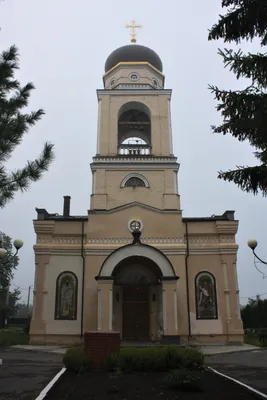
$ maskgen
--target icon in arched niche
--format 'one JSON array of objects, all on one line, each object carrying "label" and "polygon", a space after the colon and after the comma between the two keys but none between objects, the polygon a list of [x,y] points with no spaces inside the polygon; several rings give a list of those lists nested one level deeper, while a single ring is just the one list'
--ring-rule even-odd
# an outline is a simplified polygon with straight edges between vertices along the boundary
[{"label": "icon in arched niche", "polygon": [[56,297],[56,319],[72,319],[70,320],[76,319],[77,313],[77,278],[75,274],[71,272],[64,272],[59,275],[57,280]]},{"label": "icon in arched niche", "polygon": [[201,272],[196,276],[195,281],[196,310],[196,315],[197,319],[214,319],[218,318],[217,307],[216,283],[215,278],[211,273],[207,272]]}]

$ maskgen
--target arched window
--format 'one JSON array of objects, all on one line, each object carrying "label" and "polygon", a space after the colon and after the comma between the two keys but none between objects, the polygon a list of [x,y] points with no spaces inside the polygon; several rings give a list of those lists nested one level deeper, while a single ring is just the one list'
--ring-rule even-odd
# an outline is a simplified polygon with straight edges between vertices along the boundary
[{"label": "arched window", "polygon": [[129,179],[128,180],[125,185],[125,187],[134,187],[132,188],[139,187],[145,187],[145,184],[143,180],[137,177],[133,177]]},{"label": "arched window", "polygon": [[55,319],[60,320],[73,320],[77,319],[77,302],[78,282],[77,277],[74,273],[70,272],[63,272],[58,276],[56,284],[56,294],[55,315]]},{"label": "arched window", "polygon": [[127,187],[134,187],[132,188],[140,187],[144,187],[149,188],[149,183],[147,179],[142,175],[137,173],[131,173],[126,176],[121,183],[121,186],[122,188]]},{"label": "arched window", "polygon": [[195,287],[196,309],[196,319],[218,319],[217,304],[216,284],[215,277],[211,273],[204,271],[206,272],[201,272],[196,276],[195,281]]}]

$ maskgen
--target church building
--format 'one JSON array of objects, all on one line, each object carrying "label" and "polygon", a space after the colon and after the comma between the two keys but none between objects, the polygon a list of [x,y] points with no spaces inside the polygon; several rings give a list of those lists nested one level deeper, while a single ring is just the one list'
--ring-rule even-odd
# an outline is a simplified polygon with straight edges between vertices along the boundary
[{"label": "church building", "polygon": [[240,314],[238,281],[236,267],[238,246],[235,240],[239,222],[234,218],[234,211],[226,211],[222,214],[209,217],[184,217],[181,209],[178,179],[179,164],[173,152],[171,115],[171,89],[166,89],[162,62],[158,54],[150,48],[136,44],[134,31],[131,44],[118,48],[109,55],[106,61],[102,89],[97,90],[98,114],[96,154],[91,164],[92,182],[90,209],[81,216],[72,216],[71,211],[70,196],[64,196],[63,211],[62,215],[38,208],[34,226],[36,234],[35,263],[34,305],[30,331],[30,343],[35,344],[66,344],[80,341],[87,331],[120,332],[121,342],[210,343],[243,342],[243,326]]}]

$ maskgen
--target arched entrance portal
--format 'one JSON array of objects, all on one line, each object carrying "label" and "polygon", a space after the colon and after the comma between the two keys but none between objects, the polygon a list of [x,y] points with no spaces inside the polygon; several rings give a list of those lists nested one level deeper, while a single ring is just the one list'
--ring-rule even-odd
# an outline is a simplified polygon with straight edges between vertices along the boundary
[{"label": "arched entrance portal", "polygon": [[120,331],[121,339],[138,341],[157,340],[168,336],[172,337],[176,336],[178,331],[177,308],[177,277],[170,261],[159,249],[145,244],[135,243],[118,248],[105,259],[96,278],[98,282],[97,309],[97,331]]},{"label": "arched entrance portal", "polygon": [[162,286],[161,282],[162,274],[161,270],[155,262],[147,258],[140,256],[132,256],[121,261],[115,268],[113,272],[114,281],[113,300],[113,325],[115,329],[120,331],[122,339],[127,341],[142,341],[155,340],[159,339],[160,333],[159,331],[163,329],[162,300]]}]

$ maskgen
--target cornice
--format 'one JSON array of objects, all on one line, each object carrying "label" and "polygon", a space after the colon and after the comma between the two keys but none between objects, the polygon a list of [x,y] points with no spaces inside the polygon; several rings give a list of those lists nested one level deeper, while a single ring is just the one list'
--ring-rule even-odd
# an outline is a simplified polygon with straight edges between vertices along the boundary
[{"label": "cornice", "polygon": [[172,89],[98,89],[97,92],[97,96],[99,100],[99,96],[138,96],[138,97],[143,95],[147,96],[148,95],[159,96],[164,95],[164,96],[168,95],[171,97],[172,93]]},{"label": "cornice", "polygon": [[238,221],[229,221],[225,220],[221,221],[220,220],[216,220],[216,227],[218,234],[223,235],[234,235],[237,233],[238,229]]},{"label": "cornice", "polygon": [[114,74],[116,70],[120,69],[122,67],[126,66],[130,66],[141,67],[141,68],[145,66],[150,68],[153,72],[155,71],[164,79],[165,79],[165,75],[159,70],[153,66],[153,65],[146,61],[133,62],[133,61],[126,62],[124,61],[125,62],[120,62],[118,63],[109,70],[103,74],[103,80],[112,73],[113,74]]},{"label": "cornice", "polygon": [[36,233],[37,234],[41,233],[48,234],[52,234],[54,233],[55,225],[55,221],[53,220],[34,220],[34,229]]},{"label": "cornice", "polygon": [[117,163],[119,164],[133,162],[141,163],[139,162],[152,163],[175,163],[175,165],[177,161],[177,157],[173,156],[144,156],[140,157],[133,156],[131,157],[127,156],[127,157],[122,155],[106,156],[96,155],[93,159],[94,164],[95,163],[107,163],[105,162],[113,163]]},{"label": "cornice", "polygon": [[127,158],[122,163],[120,160],[109,162],[110,161],[99,162],[95,161],[92,163],[90,165],[92,171],[99,169],[109,169],[109,170],[113,169],[117,171],[118,170],[124,170],[127,168],[132,171],[134,163],[134,166],[135,170],[146,170],[147,168],[155,170],[170,169],[178,171],[180,166],[181,165],[175,162],[171,162],[165,163],[167,162],[157,163],[156,161],[150,162],[142,161],[142,158],[133,161],[131,157]]}]

